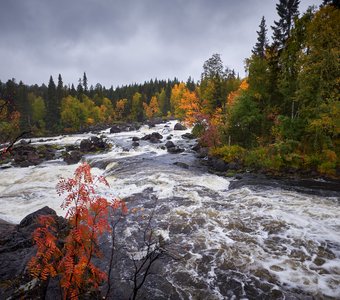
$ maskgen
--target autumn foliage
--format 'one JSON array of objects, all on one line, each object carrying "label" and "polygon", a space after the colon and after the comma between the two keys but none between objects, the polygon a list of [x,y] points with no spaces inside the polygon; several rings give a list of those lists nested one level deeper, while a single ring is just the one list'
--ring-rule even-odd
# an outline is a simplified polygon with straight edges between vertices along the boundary
[{"label": "autumn foliage", "polygon": [[105,233],[111,233],[110,220],[112,217],[112,212],[119,209],[125,214],[128,210],[125,204],[122,200],[116,199],[108,200],[95,192],[98,184],[109,186],[104,177],[92,176],[90,167],[86,162],[76,169],[74,178],[65,179],[61,179],[57,186],[58,195],[67,194],[62,206],[63,209],[67,209],[66,217],[68,221],[69,230],[67,235],[62,242],[58,241],[58,233],[56,227],[55,218],[48,216],[41,216],[40,221],[41,227],[37,228],[33,234],[33,238],[37,246],[37,252],[36,256],[32,258],[28,265],[31,275],[42,280],[46,280],[50,277],[59,276],[61,286],[63,293],[63,299],[77,299],[78,296],[92,289],[96,289],[107,277],[106,273],[99,269],[93,262],[93,257],[101,257],[101,253],[99,247],[99,237]]}]

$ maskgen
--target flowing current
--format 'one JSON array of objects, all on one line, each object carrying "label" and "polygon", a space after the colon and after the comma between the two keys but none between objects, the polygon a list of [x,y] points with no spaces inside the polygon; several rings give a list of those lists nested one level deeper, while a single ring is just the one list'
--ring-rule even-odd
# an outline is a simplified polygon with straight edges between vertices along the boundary
[{"label": "flowing current", "polygon": [[[191,149],[195,141],[183,139],[181,135],[189,131],[174,131],[174,121],[151,128],[145,127],[135,131],[110,134],[109,130],[103,131],[113,146],[107,153],[87,155],[83,158],[91,164],[95,175],[105,175],[110,185],[109,189],[100,189],[101,193],[126,199],[129,209],[138,209],[148,215],[153,211],[152,225],[178,259],[166,259],[156,264],[156,271],[145,284],[143,298],[148,299],[340,299],[340,208],[339,195],[325,196],[306,194],[277,187],[267,188],[244,186],[234,189],[228,189],[232,179],[210,174],[200,165]],[[59,215],[65,214],[60,207],[63,199],[56,194],[55,187],[60,177],[72,177],[77,165],[67,165],[59,159],[45,162],[38,166],[23,168],[11,168],[0,170],[0,218],[17,223],[28,214],[46,205],[56,210]],[[31,143],[37,145],[46,143],[64,146],[78,143],[93,134],[80,134],[56,137],[43,141],[34,138]],[[148,141],[140,141],[140,147],[132,148],[132,137],[142,137],[156,131],[164,136],[161,143],[153,144]],[[131,239],[139,231],[137,219],[127,217],[127,225],[122,238]],[[183,153],[171,154],[161,147],[171,133],[173,143],[185,149]]]}]

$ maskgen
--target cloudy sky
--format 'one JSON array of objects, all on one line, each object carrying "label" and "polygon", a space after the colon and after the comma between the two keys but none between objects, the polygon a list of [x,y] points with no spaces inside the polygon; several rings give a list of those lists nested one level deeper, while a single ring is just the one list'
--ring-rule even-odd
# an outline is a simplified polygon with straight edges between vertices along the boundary
[{"label": "cloudy sky", "polygon": [[[90,84],[100,83],[108,87],[137,82],[143,82],[152,78],[164,79],[176,77],[185,81],[190,75],[198,81],[204,62],[214,53],[220,53],[225,65],[244,76],[244,59],[249,56],[257,37],[256,33],[262,14],[266,17],[268,27],[277,19],[275,5],[279,0],[122,0],[1,0],[0,19],[0,80],[4,82],[11,78],[15,78],[29,84],[47,83],[50,75],[56,79],[60,72],[65,84],[76,83],[85,70]],[[300,11],[305,11],[309,5],[319,5],[322,0],[301,0]]]}]

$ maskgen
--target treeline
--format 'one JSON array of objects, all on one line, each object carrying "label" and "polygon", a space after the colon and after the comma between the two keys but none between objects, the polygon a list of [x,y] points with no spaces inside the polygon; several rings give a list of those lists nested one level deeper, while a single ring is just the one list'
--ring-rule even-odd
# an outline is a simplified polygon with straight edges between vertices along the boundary
[{"label": "treeline", "polygon": [[[20,116],[19,121],[21,131],[31,129],[35,134],[42,134],[68,131],[72,132],[93,124],[125,120],[134,121],[142,121],[146,118],[151,117],[146,115],[145,109],[145,105],[149,106],[154,96],[156,97],[158,106],[154,114],[158,116],[165,115],[170,111],[170,103],[171,91],[174,86],[180,82],[176,78],[173,80],[151,80],[142,84],[134,84],[115,88],[112,87],[108,89],[98,83],[94,86],[88,87],[88,81],[85,72],[83,78],[79,79],[78,87],[64,85],[60,73],[56,84],[51,75],[48,86],[44,84],[40,86],[36,85],[28,86],[22,82],[16,83],[15,79],[9,80],[5,83],[0,82],[0,98],[8,113],[16,111]],[[189,77],[187,85],[195,86],[194,82]]]}]

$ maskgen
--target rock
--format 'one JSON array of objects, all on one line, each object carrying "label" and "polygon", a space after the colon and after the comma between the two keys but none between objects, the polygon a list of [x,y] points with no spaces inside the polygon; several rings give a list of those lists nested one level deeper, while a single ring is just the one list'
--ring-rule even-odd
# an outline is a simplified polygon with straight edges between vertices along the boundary
[{"label": "rock", "polygon": [[119,127],[121,126],[115,125],[111,127],[110,132],[111,133],[118,133],[122,132],[122,129]]},{"label": "rock", "polygon": [[162,140],[163,136],[157,132],[153,132],[154,133],[146,135],[140,139],[143,140],[150,140],[151,143],[158,143],[161,138]]},{"label": "rock", "polygon": [[198,151],[196,157],[199,158],[203,158],[207,157],[209,153],[209,149],[205,147],[201,147]]},{"label": "rock", "polygon": [[152,143],[158,143],[161,141],[155,136],[151,135],[150,140],[148,140]]},{"label": "rock", "polygon": [[67,145],[65,148],[67,152],[73,151],[76,150],[80,150],[78,149],[80,148],[75,145]]},{"label": "rock", "polygon": [[200,144],[198,143],[194,145],[191,149],[196,152],[198,152],[201,148]]},{"label": "rock", "polygon": [[175,144],[171,141],[167,141],[169,142],[166,142],[165,146],[166,148],[170,148],[175,147]]},{"label": "rock", "polygon": [[[27,216],[16,226],[11,224],[0,222],[0,299],[45,299],[46,290],[49,286],[47,282],[42,282],[32,278],[29,274],[26,266],[29,261],[36,253],[36,248],[33,244],[32,233],[39,226],[38,221],[39,216],[44,215],[51,215],[56,221],[56,226],[58,233],[63,234],[67,233],[67,223],[65,219],[57,216],[54,210],[47,206]],[[49,299],[61,299],[60,291],[56,290],[50,289],[48,294],[53,297]],[[52,281],[57,282],[57,279],[50,279],[50,284]]]},{"label": "rock", "polygon": [[151,136],[152,135],[149,134],[145,135],[145,136],[140,139],[142,140],[150,140]]},{"label": "rock", "polygon": [[133,142],[132,145],[133,147],[137,147],[141,145],[137,142]]},{"label": "rock", "polygon": [[167,148],[167,151],[172,154],[175,154],[180,153],[185,151],[185,150],[177,146],[173,147]]},{"label": "rock", "polygon": [[187,139],[194,139],[195,138],[193,134],[191,133],[186,133],[182,135],[182,138]]},{"label": "rock", "polygon": [[229,168],[228,164],[221,159],[217,158],[213,158],[212,161],[211,165],[214,170],[218,172],[224,172],[228,170]]},{"label": "rock", "polygon": [[80,151],[85,153],[90,152],[94,152],[102,150],[105,150],[109,148],[109,144],[104,140],[103,139],[96,136],[93,136],[89,139],[85,139],[81,141],[80,146]]},{"label": "rock", "polygon": [[80,151],[76,150],[74,151],[69,152],[71,153],[66,153],[63,160],[69,165],[78,163],[81,159],[83,154]]},{"label": "rock", "polygon": [[187,163],[180,162],[177,162],[173,163],[173,164],[183,168],[185,169],[189,169],[189,165],[185,164]]},{"label": "rock", "polygon": [[133,137],[132,140],[134,142],[139,141],[141,139],[137,137]]},{"label": "rock", "polygon": [[14,165],[21,167],[26,167],[40,164],[43,160],[43,159],[39,154],[38,150],[34,147],[29,145],[21,145],[14,148],[13,151]]},{"label": "rock", "polygon": [[239,170],[241,169],[241,165],[238,163],[234,161],[232,163],[231,161],[228,165],[228,168],[231,170]]},{"label": "rock", "polygon": [[186,130],[187,128],[185,126],[180,123],[176,123],[174,127],[174,130]]},{"label": "rock", "polygon": [[161,139],[164,137],[159,133],[158,132],[154,132],[150,135],[153,137],[160,140]]},{"label": "rock", "polygon": [[90,140],[89,139],[85,139],[81,141],[80,144],[80,151],[83,152],[90,152],[92,149],[92,144]]},{"label": "rock", "polygon": [[168,135],[166,139],[168,140],[171,140],[172,138],[172,136],[170,135],[169,136]]}]

